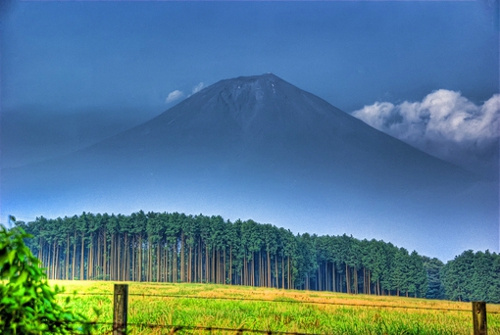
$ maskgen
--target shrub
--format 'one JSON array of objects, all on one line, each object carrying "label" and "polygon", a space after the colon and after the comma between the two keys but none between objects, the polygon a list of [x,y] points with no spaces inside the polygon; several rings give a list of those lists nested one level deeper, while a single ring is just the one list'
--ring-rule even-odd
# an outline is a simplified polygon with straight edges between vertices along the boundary
[{"label": "shrub", "polygon": [[0,333],[5,335],[16,334],[44,334],[48,333],[55,334],[90,334],[92,325],[84,316],[72,310],[69,296],[62,305],[56,304],[56,294],[63,291],[56,286],[54,290],[49,286],[45,272],[41,267],[40,261],[34,256],[24,242],[24,238],[32,238],[22,228],[16,227],[9,230],[0,225]]}]

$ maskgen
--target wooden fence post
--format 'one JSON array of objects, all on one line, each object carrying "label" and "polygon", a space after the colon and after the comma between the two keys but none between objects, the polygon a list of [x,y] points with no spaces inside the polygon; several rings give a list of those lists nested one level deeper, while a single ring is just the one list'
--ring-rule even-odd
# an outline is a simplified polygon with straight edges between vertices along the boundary
[{"label": "wooden fence post", "polygon": [[484,302],[472,302],[473,321],[474,335],[487,335],[487,326],[486,307],[486,303]]},{"label": "wooden fence post", "polygon": [[128,299],[128,284],[114,284],[114,300],[113,323],[113,335],[125,335],[127,330],[127,321]]}]

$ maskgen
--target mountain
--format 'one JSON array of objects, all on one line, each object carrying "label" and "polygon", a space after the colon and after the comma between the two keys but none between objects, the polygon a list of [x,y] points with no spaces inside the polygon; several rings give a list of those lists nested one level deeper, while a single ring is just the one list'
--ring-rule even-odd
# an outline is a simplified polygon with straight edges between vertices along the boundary
[{"label": "mountain", "polygon": [[[151,120],[85,149],[57,159],[2,171],[1,197],[2,211],[11,214],[29,213],[33,215],[70,215],[83,211],[126,213],[138,210],[180,211],[191,213],[220,214],[228,218],[253,218],[261,222],[270,222],[296,231],[329,234],[350,233],[358,237],[377,238],[418,246],[421,253],[430,240],[441,241],[446,235],[457,255],[465,248],[483,245],[484,233],[470,232],[479,219],[490,230],[496,228],[498,196],[494,186],[469,173],[422,152],[369,126],[336,108],[320,98],[300,89],[272,74],[219,81],[195,94]],[[431,253],[437,254],[442,247],[435,245],[426,248]],[[493,232],[487,243],[495,245],[498,239]]]}]

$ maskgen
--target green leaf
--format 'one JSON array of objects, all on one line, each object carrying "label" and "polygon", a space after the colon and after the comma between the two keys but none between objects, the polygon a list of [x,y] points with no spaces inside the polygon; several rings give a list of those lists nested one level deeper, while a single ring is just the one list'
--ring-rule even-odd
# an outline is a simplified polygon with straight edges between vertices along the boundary
[{"label": "green leaf", "polygon": [[23,270],[20,275],[16,278],[15,283],[15,284],[20,285],[21,285],[27,280],[29,272],[25,270]]},{"label": "green leaf", "polygon": [[3,265],[7,259],[7,253],[3,252],[0,255],[0,265],[4,266]]},{"label": "green leaf", "polygon": [[13,264],[16,254],[16,250],[11,250],[8,254],[8,260],[10,264]]},{"label": "green leaf", "polygon": [[[46,278],[45,269],[39,267],[40,262],[31,252],[22,239],[31,237],[19,227],[8,230],[0,226],[0,334],[27,334],[31,335],[49,333],[66,334],[70,333],[75,329],[74,322],[88,322],[86,318],[72,310],[68,306],[69,298],[63,306],[56,303],[56,292],[63,292],[62,288],[51,289]],[[90,334],[90,330],[80,330],[78,334]]]}]

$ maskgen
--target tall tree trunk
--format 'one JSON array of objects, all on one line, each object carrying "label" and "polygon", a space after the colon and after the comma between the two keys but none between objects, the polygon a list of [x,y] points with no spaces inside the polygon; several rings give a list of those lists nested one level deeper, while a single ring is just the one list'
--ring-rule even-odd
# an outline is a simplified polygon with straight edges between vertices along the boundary
[{"label": "tall tree trunk", "polygon": [[[278,270],[278,254],[276,253],[274,258],[275,270],[274,287],[278,288],[279,287],[279,283],[278,276],[279,275]],[[271,286],[273,286],[272,284]]]},{"label": "tall tree trunk", "polygon": [[332,279],[333,283],[332,281],[333,290],[331,291],[336,292],[337,292],[336,283],[336,279],[335,262],[332,262]]},{"label": "tall tree trunk", "polygon": [[208,283],[211,279],[211,277],[209,273],[209,251],[208,246],[209,245],[205,244],[205,267],[204,265],[205,271],[205,282]]},{"label": "tall tree trunk", "polygon": [[187,280],[190,284],[192,281],[192,267],[193,261],[192,259],[193,255],[192,250],[192,246],[189,246],[188,266],[188,276]]},{"label": "tall tree trunk", "polygon": [[121,276],[121,280],[124,281],[129,280],[126,278],[127,270],[129,265],[128,262],[128,257],[127,234],[123,233],[120,238],[122,241],[120,251],[121,249],[121,254],[120,258],[121,258],[120,268]]},{"label": "tall tree trunk", "polygon": [[172,281],[173,283],[177,283],[179,279],[178,276],[178,252],[177,247],[178,249],[177,241],[175,241],[173,247],[173,251],[172,258],[173,258],[172,265],[172,274],[173,276]]},{"label": "tall tree trunk", "polygon": [[317,278],[316,289],[319,291],[323,290],[322,289],[321,271],[321,266],[319,263],[317,271]]},{"label": "tall tree trunk", "polygon": [[253,256],[251,260],[251,277],[252,275],[251,282],[251,286],[255,286],[255,257],[255,253],[253,253]]},{"label": "tall tree trunk", "polygon": [[350,280],[349,269],[347,263],[345,264],[346,270],[346,288],[347,294],[350,294]]},{"label": "tall tree trunk", "polygon": [[239,273],[239,282],[237,278],[236,284],[243,285],[244,285],[243,278],[244,280],[243,274],[245,265],[244,264],[243,262],[243,266],[241,266]]},{"label": "tall tree trunk", "polygon": [[170,263],[169,256],[170,258],[169,252],[169,248],[168,243],[166,243],[165,248],[165,258],[166,280],[168,282],[170,282]]},{"label": "tall tree trunk", "polygon": [[73,246],[72,263],[72,267],[71,265],[72,270],[71,275],[71,279],[73,280],[75,279],[75,275],[76,257],[76,231],[74,231]]},{"label": "tall tree trunk", "polygon": [[195,280],[193,280],[197,283],[199,283],[203,281],[202,276],[202,256],[201,239],[198,239],[198,242],[196,248],[196,267]]},{"label": "tall tree trunk", "polygon": [[82,231],[81,244],[81,250],[80,257],[81,255],[80,270],[80,280],[84,280],[84,244],[85,233],[83,232]]},{"label": "tall tree trunk", "polygon": [[198,244],[198,250],[197,254],[198,268],[196,276],[196,282],[203,282],[203,275],[202,260],[203,262],[202,252],[201,239],[199,239]]},{"label": "tall tree trunk", "polygon": [[290,256],[287,256],[287,281],[288,281],[287,285],[287,289],[290,289],[291,287],[291,278],[290,273],[291,275],[290,266]]},{"label": "tall tree trunk", "polygon": [[266,286],[266,278],[264,262],[264,257],[262,251],[260,251],[259,254],[259,276],[258,275],[259,281],[259,286],[263,287]]},{"label": "tall tree trunk", "polygon": [[242,284],[248,286],[248,279],[247,268],[248,266],[246,256],[246,252],[245,250],[244,256],[242,270]]},{"label": "tall tree trunk", "polygon": [[166,241],[163,247],[165,254],[163,257],[164,258],[164,262],[163,267],[164,267],[163,272],[163,281],[168,282],[168,245]]},{"label": "tall tree trunk", "polygon": [[217,249],[215,252],[214,262],[215,274],[214,273],[215,279],[215,283],[219,284],[221,275],[220,272],[220,251]]},{"label": "tall tree trunk", "polygon": [[285,289],[285,275],[284,277],[285,271],[284,262],[284,258],[282,255],[281,260],[281,288],[284,289]]},{"label": "tall tree trunk", "polygon": [[136,275],[136,250],[135,245],[136,247],[136,242],[137,236],[135,235],[133,235],[132,248],[131,247],[132,263],[132,268],[131,266],[132,274],[131,272],[132,277],[132,281],[136,281],[137,280]]},{"label": "tall tree trunk", "polygon": [[98,279],[102,279],[102,275],[101,274],[102,270],[101,261],[101,251],[102,237],[102,233],[100,229],[97,232],[97,242],[96,247],[97,251],[95,263],[95,275],[97,278]]},{"label": "tall tree trunk", "polygon": [[222,249],[223,250],[219,250],[218,256],[219,268],[219,274],[220,272],[219,278],[219,282],[220,284],[224,284],[225,282],[225,263],[224,265],[225,259],[224,254],[224,250]]},{"label": "tall tree trunk", "polygon": [[56,279],[56,266],[57,262],[56,257],[56,252],[57,250],[55,238],[53,244],[52,267],[52,273],[51,277],[52,279]]},{"label": "tall tree trunk", "polygon": [[103,279],[105,280],[109,279],[107,277],[107,243],[106,230],[104,230],[103,243]]},{"label": "tall tree trunk", "polygon": [[146,279],[147,283],[148,282],[154,281],[152,279],[152,270],[153,270],[151,266],[153,262],[153,247],[151,244],[151,238],[152,237],[148,236],[148,275]]},{"label": "tall tree trunk", "polygon": [[114,250],[115,248],[114,235],[114,234],[115,233],[111,234],[109,250],[109,262],[108,266],[109,278],[111,280],[115,280],[114,273],[115,254]]},{"label": "tall tree trunk", "polygon": [[93,235],[91,232],[89,242],[87,245],[88,252],[87,253],[87,279],[89,280],[93,279],[92,276],[92,271],[93,261],[92,257],[93,255],[92,251],[94,243],[93,239]]},{"label": "tall tree trunk", "polygon": [[230,246],[229,255],[229,281],[230,285],[233,285],[233,275],[232,258],[232,246]]},{"label": "tall tree trunk", "polygon": [[157,246],[157,251],[156,270],[156,282],[160,282],[161,278],[161,254],[162,256],[161,249],[161,243],[162,242],[158,241]]},{"label": "tall tree trunk", "polygon": [[368,274],[368,294],[370,294],[371,296],[372,292],[371,277],[371,272],[369,269]]},{"label": "tall tree trunk", "polygon": [[137,265],[138,265],[137,273],[137,277],[139,282],[142,282],[142,235],[143,234],[139,235],[138,255]]},{"label": "tall tree trunk", "polygon": [[215,283],[215,267],[216,259],[215,252],[216,254],[215,247],[212,247],[212,257],[211,278],[211,282],[214,283]]},{"label": "tall tree trunk", "polygon": [[65,263],[65,280],[68,280],[69,278],[69,267],[70,249],[70,241],[69,234],[67,234],[66,244]]},{"label": "tall tree trunk", "polygon": [[115,280],[121,280],[120,275],[120,267],[122,266],[121,253],[121,240],[120,235],[121,234],[117,233],[114,238],[115,247],[114,260],[114,276]]},{"label": "tall tree trunk", "polygon": [[47,273],[48,279],[53,279],[52,276],[53,266],[52,268],[53,250],[53,243],[47,243],[48,245],[47,262],[46,261],[47,267]]},{"label": "tall tree trunk", "polygon": [[124,253],[124,266],[123,277],[125,281],[129,281],[130,279],[129,273],[130,267],[130,253],[129,255],[130,247],[128,237],[128,233],[125,233],[125,235],[124,240],[125,238],[124,245],[124,249],[123,247]]},{"label": "tall tree trunk", "polygon": [[265,286],[270,287],[271,287],[271,265],[270,252],[271,251],[267,250],[267,285]]},{"label": "tall tree trunk", "polygon": [[181,274],[180,275],[180,280],[181,282],[185,282],[185,255],[184,236],[184,232],[181,233],[180,246],[180,256],[181,260],[180,269]]},{"label": "tall tree trunk", "polygon": [[356,268],[353,268],[354,276],[354,278],[355,292],[353,293],[358,294],[358,273]]},{"label": "tall tree trunk", "polygon": [[52,249],[52,243],[48,243],[47,241],[46,246],[46,253],[45,251],[46,256],[46,260],[47,268],[48,276],[52,275],[51,274],[51,267]]},{"label": "tall tree trunk", "polygon": [[37,257],[42,264],[43,264],[43,240],[40,236],[40,238],[38,238],[38,243],[39,247],[38,250]]},{"label": "tall tree trunk", "polygon": [[223,254],[222,250],[219,249],[217,252],[217,256],[218,268],[217,266],[218,272],[218,282],[219,284],[223,284],[224,278],[223,259],[222,254]]}]

